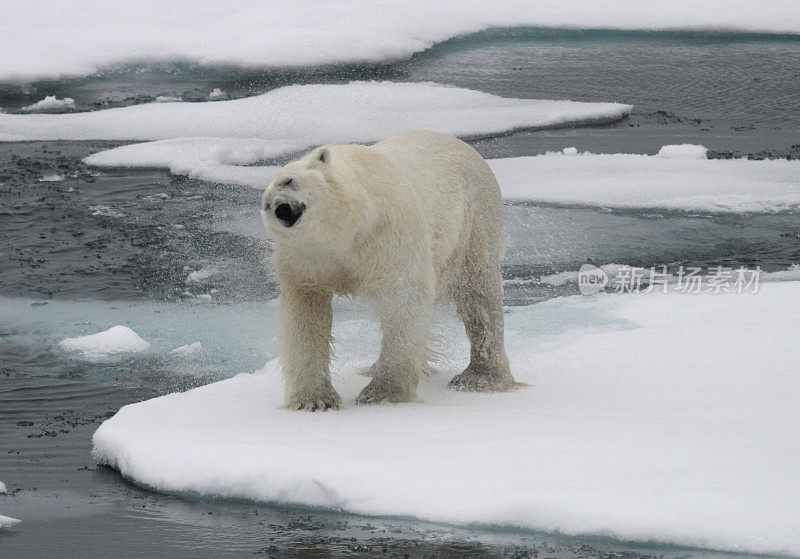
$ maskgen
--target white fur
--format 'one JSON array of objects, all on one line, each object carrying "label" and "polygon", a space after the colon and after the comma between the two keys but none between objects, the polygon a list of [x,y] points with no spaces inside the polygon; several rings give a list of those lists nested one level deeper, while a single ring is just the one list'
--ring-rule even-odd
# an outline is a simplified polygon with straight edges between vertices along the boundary
[{"label": "white fur", "polygon": [[[453,388],[464,390],[507,390],[514,385],[503,343],[502,287],[500,267],[504,243],[502,231],[503,210],[499,186],[487,163],[470,145],[449,136],[427,131],[413,131],[392,136],[372,146],[328,144],[285,166],[263,195],[262,218],[275,239],[274,264],[280,287],[280,349],[287,408],[315,410],[340,407],[340,398],[331,385],[329,371],[333,295],[363,294],[378,305],[383,335],[380,357],[372,368],[373,378],[357,398],[358,403],[414,401],[420,372],[427,365],[427,344],[436,301],[453,300],[472,344],[470,366],[450,382]],[[306,210],[291,228],[274,214],[281,203]]]}]

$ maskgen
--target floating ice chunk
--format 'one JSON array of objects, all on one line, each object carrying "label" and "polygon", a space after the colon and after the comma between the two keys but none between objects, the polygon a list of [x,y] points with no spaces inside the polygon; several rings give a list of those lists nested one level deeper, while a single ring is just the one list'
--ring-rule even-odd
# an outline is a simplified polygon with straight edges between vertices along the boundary
[{"label": "floating ice chunk", "polygon": [[1,481],[0,482],[0,494],[6,494],[7,492],[7,488],[6,484]]},{"label": "floating ice chunk", "polygon": [[154,102],[159,103],[168,103],[183,102],[183,99],[179,97],[171,96],[157,96],[154,100]]},{"label": "floating ice chunk", "polygon": [[104,205],[97,205],[91,206],[89,208],[93,216],[101,216],[106,217],[121,218],[127,216],[124,213]]},{"label": "floating ice chunk", "polygon": [[639,294],[564,297],[506,312],[507,347],[515,376],[529,386],[504,394],[459,393],[447,388],[448,379],[467,363],[463,337],[454,324],[450,337],[463,361],[442,364],[443,374],[422,378],[418,392],[423,404],[356,406],[352,401],[368,380],[358,373],[364,358],[334,362],[333,383],[344,399],[344,408],[336,413],[296,413],[280,409],[284,386],[275,360],[257,374],[244,374],[196,389],[126,406],[95,431],[93,455],[139,483],[158,490],[335,508],[363,514],[410,516],[451,523],[500,525],[755,553],[800,556],[800,492],[796,466],[800,458],[800,387],[795,356],[785,348],[796,346],[800,282],[766,283],[757,294]]},{"label": "floating ice chunk", "polygon": [[172,356],[183,357],[194,355],[198,353],[202,350],[202,346],[201,342],[194,342],[194,343],[181,346],[172,350],[169,354]]},{"label": "floating ice chunk", "polygon": [[54,173],[52,174],[44,175],[43,177],[39,178],[39,182],[56,182],[63,181],[65,177],[63,174]]},{"label": "floating ice chunk", "polygon": [[63,339],[59,344],[62,349],[69,352],[80,352],[85,359],[92,360],[101,360],[122,353],[133,353],[146,351],[151,345],[131,329],[122,325],[118,325],[96,334]]},{"label": "floating ice chunk", "polygon": [[10,7],[3,12],[3,55],[0,59],[0,81],[37,79],[89,74],[108,64],[140,60],[189,60],[204,64],[266,67],[385,61],[405,58],[450,38],[494,27],[518,27],[523,26],[614,29],[707,30],[800,33],[800,17],[794,0],[753,0],[731,4],[730,0],[706,0],[702,2],[662,0],[644,5],[636,0],[596,0],[592,2],[531,2],[527,0],[443,0],[432,2],[412,0],[376,5],[370,0],[327,2],[256,3],[248,0],[195,0],[191,3],[144,0],[129,3],[83,0],[79,11],[68,4],[19,0],[4,0]]},{"label": "floating ice chunk", "polygon": [[513,200],[623,208],[652,208],[712,212],[771,212],[800,209],[800,160],[710,160],[699,157],[701,147],[686,149],[666,145],[662,152],[688,155],[675,158],[628,154],[580,154],[568,157],[560,153],[528,157],[489,160],[490,164],[498,180],[504,199]]},{"label": "floating ice chunk", "polygon": [[228,94],[219,88],[216,88],[210,92],[207,99],[214,101],[228,99]]},{"label": "floating ice chunk", "polygon": [[563,155],[570,156],[576,155],[579,153],[578,152],[577,148],[573,147],[567,147],[562,150]]},{"label": "floating ice chunk", "polygon": [[37,102],[22,108],[21,110],[27,112],[39,112],[54,111],[74,107],[75,103],[74,99],[68,98],[59,99],[54,95],[52,96],[47,96],[43,99]]},{"label": "floating ice chunk", "polygon": [[199,270],[191,272],[188,276],[186,280],[186,284],[201,282],[219,273],[219,269],[213,267],[211,268],[206,268]]},{"label": "floating ice chunk", "polygon": [[0,515],[0,528],[11,527],[20,523],[21,521],[17,519],[11,517]]},{"label": "floating ice chunk", "polygon": [[681,144],[679,145],[664,145],[659,151],[656,156],[661,158],[670,159],[707,159],[707,148],[701,145],[687,144]]},{"label": "floating ice chunk", "polygon": [[[419,127],[453,134],[470,135],[493,134],[520,128],[540,128],[587,122],[616,120],[630,113],[632,106],[621,104],[504,98],[478,91],[429,83],[354,82],[347,84],[313,84],[282,87],[257,96],[227,101],[170,104],[150,103],[89,112],[55,115],[0,115],[0,140],[96,139],[139,140],[202,137],[204,142],[220,137],[262,139],[255,152],[260,158],[327,142],[374,141],[394,133]],[[234,163],[224,158],[225,144],[216,143],[221,162]],[[168,166],[170,156],[175,154],[168,151],[160,166]],[[100,158],[89,159],[92,164],[105,165]],[[272,147],[264,154],[263,146]],[[238,158],[236,164],[246,163]]]}]

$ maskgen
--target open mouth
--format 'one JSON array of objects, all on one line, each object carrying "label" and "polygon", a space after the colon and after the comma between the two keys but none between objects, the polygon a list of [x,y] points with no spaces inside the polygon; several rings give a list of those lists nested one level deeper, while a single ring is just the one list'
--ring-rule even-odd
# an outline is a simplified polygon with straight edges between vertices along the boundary
[{"label": "open mouth", "polygon": [[300,204],[294,205],[287,203],[281,203],[275,207],[274,214],[282,224],[287,227],[292,227],[301,217],[305,209],[305,204]]}]

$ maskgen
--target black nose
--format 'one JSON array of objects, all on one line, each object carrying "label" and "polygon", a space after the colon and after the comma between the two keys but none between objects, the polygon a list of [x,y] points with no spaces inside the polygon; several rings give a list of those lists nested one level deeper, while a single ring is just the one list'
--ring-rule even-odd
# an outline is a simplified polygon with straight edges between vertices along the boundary
[{"label": "black nose", "polygon": [[292,227],[297,222],[304,212],[305,206],[301,204],[295,206],[287,203],[281,203],[276,207],[274,212],[277,218],[287,227]]}]

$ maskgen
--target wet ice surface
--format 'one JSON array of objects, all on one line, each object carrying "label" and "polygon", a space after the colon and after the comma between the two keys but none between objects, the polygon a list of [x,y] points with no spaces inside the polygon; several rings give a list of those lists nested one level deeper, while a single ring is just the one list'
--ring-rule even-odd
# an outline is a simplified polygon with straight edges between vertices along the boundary
[{"label": "wet ice surface", "polygon": [[[263,324],[276,288],[265,267],[267,247],[258,215],[258,191],[199,182],[158,172],[92,171],[78,162],[86,155],[118,144],[107,142],[33,142],[0,145],[0,297],[0,438],[0,476],[11,494],[0,496],[0,514],[22,519],[21,525],[0,531],[0,554],[12,557],[237,556],[451,556],[536,557],[719,556],[708,552],[521,532],[472,530],[399,519],[378,519],[240,502],[193,500],[153,494],[130,485],[112,471],[96,467],[90,456],[90,437],[100,422],[126,404],[254,370],[272,357]],[[655,152],[666,143],[698,142],[719,153],[797,155],[799,96],[792,89],[800,71],[800,42],[769,39],[736,40],[699,36],[519,31],[455,41],[397,64],[262,72],[207,69],[171,64],[113,70],[96,78],[40,83],[29,93],[0,85],[0,104],[6,109],[28,105],[48,95],[74,98],[79,109],[136,102],[164,94],[200,101],[217,86],[231,96],[253,95],[285,83],[379,78],[436,81],[508,96],[627,102],[637,106],[633,116],[618,125],[508,135],[474,142],[485,157],[525,156],[570,146],[598,152]],[[780,271],[800,261],[800,215],[793,213],[739,215],[621,210],[515,203],[506,205],[507,257],[503,267],[508,305],[526,304],[577,291],[575,284],[549,285],[513,282],[579,268],[586,261],[635,265],[746,266]],[[152,351],[106,363],[88,363],[59,352],[55,344],[65,337],[94,333],[124,323],[152,343]],[[199,341],[203,349],[195,355],[168,356],[173,349]],[[213,269],[220,272],[190,282],[193,273]],[[55,173],[65,180],[38,182]]]}]

